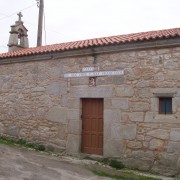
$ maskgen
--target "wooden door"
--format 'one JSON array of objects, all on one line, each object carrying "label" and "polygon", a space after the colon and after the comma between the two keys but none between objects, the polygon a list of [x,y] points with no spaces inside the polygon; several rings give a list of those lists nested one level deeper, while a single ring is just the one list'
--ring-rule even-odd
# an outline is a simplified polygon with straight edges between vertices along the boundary
[{"label": "wooden door", "polygon": [[102,155],[103,153],[103,99],[99,99],[93,98],[95,99],[89,98],[85,98],[87,99],[82,99],[82,148],[81,148],[83,153],[92,154]]}]

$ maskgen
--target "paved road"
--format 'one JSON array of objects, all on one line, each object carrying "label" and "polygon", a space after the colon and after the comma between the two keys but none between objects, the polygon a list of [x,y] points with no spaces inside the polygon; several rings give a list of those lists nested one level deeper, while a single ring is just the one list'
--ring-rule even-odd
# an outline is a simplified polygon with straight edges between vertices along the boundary
[{"label": "paved road", "polygon": [[90,180],[109,179],[107,178],[103,178],[96,176],[82,165],[65,160],[61,158],[51,156],[44,153],[41,153],[20,148],[16,147],[12,147],[5,145],[0,145],[0,180]]}]

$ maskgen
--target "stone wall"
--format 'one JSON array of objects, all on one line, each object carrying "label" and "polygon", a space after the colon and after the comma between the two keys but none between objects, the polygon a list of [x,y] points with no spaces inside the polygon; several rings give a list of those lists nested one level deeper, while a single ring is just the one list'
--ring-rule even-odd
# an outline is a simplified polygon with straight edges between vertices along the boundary
[{"label": "stone wall", "polygon": [[[173,175],[180,171],[180,48],[175,47],[173,48],[124,51],[125,52],[100,54],[95,57],[90,55],[30,62],[6,64],[0,66],[0,134],[11,136],[45,144],[49,149],[57,151],[64,151],[70,154],[79,154],[81,151],[81,98],[104,98],[104,157],[112,157],[117,158],[124,162],[128,167],[144,170],[150,170],[164,174]],[[88,77],[68,79],[64,78],[64,73],[79,72],[83,66],[99,66],[100,70],[124,70],[125,74],[122,76],[115,76],[97,77],[96,87],[88,87]],[[158,111],[158,96],[172,93],[173,99],[173,114],[169,115],[160,115]]]}]

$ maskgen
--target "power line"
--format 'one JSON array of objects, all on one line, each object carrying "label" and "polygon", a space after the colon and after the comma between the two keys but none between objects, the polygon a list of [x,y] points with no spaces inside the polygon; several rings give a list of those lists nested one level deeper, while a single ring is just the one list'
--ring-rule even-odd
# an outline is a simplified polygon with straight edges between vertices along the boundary
[{"label": "power line", "polygon": [[[57,31],[55,31],[52,27],[50,28],[46,26],[46,31],[49,30],[52,32],[56,33],[57,34],[61,35],[61,33]],[[28,24],[32,26],[37,27],[37,25],[32,23],[28,21],[24,21],[25,24]]]},{"label": "power line", "polygon": [[7,15],[3,13],[0,12],[0,15],[6,16],[7,18]]},{"label": "power line", "polygon": [[[8,15],[0,12],[0,14],[4,15],[2,16],[7,16],[2,18],[0,20],[2,20],[6,18],[8,18],[14,15],[16,15],[17,12],[21,12],[22,11],[30,8],[35,5],[39,6],[38,1],[40,0],[35,0],[38,2],[34,4],[23,9],[13,13],[14,14]],[[50,30],[55,33],[58,34],[62,34],[60,32],[56,31],[51,27],[52,28],[47,27],[49,28],[46,27],[46,29]],[[24,22],[26,23],[24,24],[28,24],[32,26],[37,27],[37,24],[34,24],[30,22],[25,20]],[[45,18],[45,12],[44,14],[44,20]],[[47,34],[47,30],[43,30],[46,31],[46,35]]]},{"label": "power line", "polygon": [[[5,19],[9,18],[15,15],[16,15],[17,12],[15,12],[9,15],[5,15],[4,13],[0,13],[2,14],[6,17],[1,18],[0,21],[4,20]],[[36,5],[36,3],[35,3],[27,7],[24,7],[26,8],[19,10],[22,11],[26,10]]]},{"label": "power line", "polygon": [[0,46],[0,48],[7,48],[5,49],[9,48],[5,46]]},{"label": "power line", "polygon": [[[46,26],[45,11],[43,15],[44,17],[44,28],[43,26],[45,37],[45,46],[47,43],[47,29],[49,30],[52,32],[56,33],[57,34],[61,34],[60,32],[56,31],[51,27],[49,27],[47,28]],[[17,12],[15,12],[9,15],[5,14],[0,12],[1,15],[6,16],[0,19],[0,21],[1,21],[8,18],[12,17],[12,16],[17,14]],[[18,11],[18,12],[26,10],[36,5],[39,6],[38,1],[40,0],[35,0],[38,2],[36,3],[35,3]],[[24,21],[25,23],[35,27],[37,27],[37,25],[27,21]],[[2,48],[8,48],[5,46],[0,46]]]}]

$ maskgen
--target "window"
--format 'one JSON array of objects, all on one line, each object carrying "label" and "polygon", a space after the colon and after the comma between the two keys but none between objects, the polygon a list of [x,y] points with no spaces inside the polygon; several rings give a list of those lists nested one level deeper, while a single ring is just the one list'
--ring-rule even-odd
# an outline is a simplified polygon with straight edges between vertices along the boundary
[{"label": "window", "polygon": [[159,113],[162,114],[172,114],[172,97],[159,97]]}]

